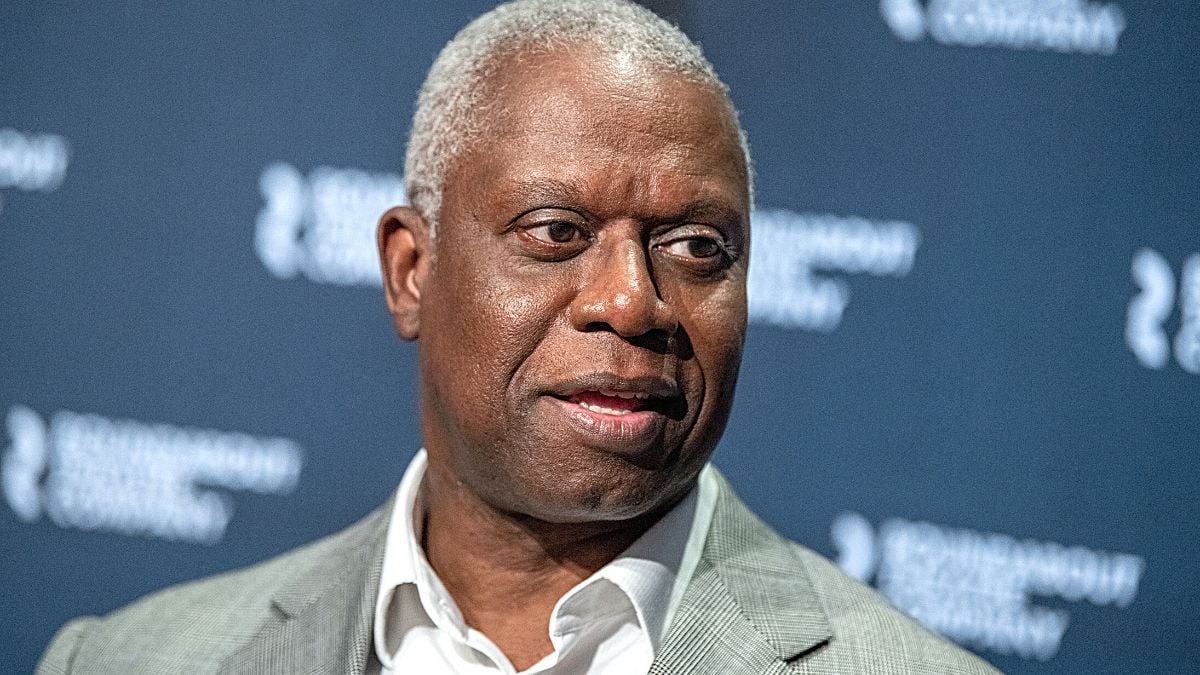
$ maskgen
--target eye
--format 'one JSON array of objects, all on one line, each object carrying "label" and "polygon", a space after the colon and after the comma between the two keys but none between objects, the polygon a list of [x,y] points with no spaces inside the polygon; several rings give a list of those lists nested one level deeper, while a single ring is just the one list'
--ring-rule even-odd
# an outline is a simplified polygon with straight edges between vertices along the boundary
[{"label": "eye", "polygon": [[546,208],[527,213],[514,222],[513,226],[522,254],[542,261],[562,261],[572,258],[587,249],[593,237],[593,233],[589,228],[587,221],[579,214],[567,209]]},{"label": "eye", "polygon": [[663,248],[669,253],[676,256],[699,259],[707,259],[721,255],[724,251],[723,242],[708,236],[694,236],[674,240],[663,244]]},{"label": "eye", "polygon": [[563,221],[553,221],[526,228],[525,231],[533,238],[549,244],[567,244],[582,238],[582,233],[579,227],[569,222]]},{"label": "eye", "polygon": [[726,238],[722,230],[712,226],[698,223],[689,223],[668,230],[653,238],[651,242],[654,249],[685,269],[701,275],[715,275],[731,266],[738,256],[735,248]]}]

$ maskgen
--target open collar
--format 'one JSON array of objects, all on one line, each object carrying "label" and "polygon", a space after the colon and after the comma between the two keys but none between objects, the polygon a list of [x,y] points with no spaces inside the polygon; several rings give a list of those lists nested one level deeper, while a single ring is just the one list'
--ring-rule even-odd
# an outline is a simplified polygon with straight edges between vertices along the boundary
[{"label": "open collar", "polygon": [[[633,615],[648,642],[651,653],[657,653],[673,608],[682,596],[683,586],[693,573],[699,557],[719,489],[717,479],[708,475],[716,470],[709,466],[702,471],[696,488],[615,559],[563,596],[552,612],[551,629],[557,633],[579,632],[614,607],[625,607]],[[466,642],[466,628],[456,604],[429,565],[420,546],[423,509],[420,488],[427,466],[426,451],[421,449],[412,459],[397,490],[386,538],[378,597],[374,610],[373,636],[375,656],[386,667],[391,666],[395,645],[388,645],[389,622],[398,620],[392,598],[401,585],[413,584],[417,592],[403,596],[406,603],[420,603],[421,607],[401,606],[399,612],[420,611],[441,629]]]},{"label": "open collar", "polygon": [[[741,502],[718,473],[719,493],[701,558],[649,673],[663,675],[686,672],[771,671],[818,649],[832,638],[831,627],[802,562],[790,545],[759,521]],[[393,510],[393,499],[344,532],[309,545],[313,549],[298,559],[308,566],[273,596],[273,614],[255,639],[233,654],[222,665],[221,672],[238,674],[263,673],[364,673],[370,657],[374,608],[378,592],[388,523]]]}]

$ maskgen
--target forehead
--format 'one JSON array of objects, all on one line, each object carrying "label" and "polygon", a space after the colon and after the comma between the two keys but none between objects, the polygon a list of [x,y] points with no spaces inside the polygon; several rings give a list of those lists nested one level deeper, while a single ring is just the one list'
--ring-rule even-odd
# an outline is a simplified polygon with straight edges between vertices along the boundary
[{"label": "forehead", "polygon": [[722,95],[703,84],[621,53],[609,53],[587,46],[574,46],[553,51],[519,52],[496,62],[493,75],[483,84],[477,124],[468,145],[447,174],[446,195],[478,188],[486,179],[506,177],[515,183],[559,182],[607,192],[628,204],[631,197],[654,195],[667,199],[690,197],[724,198],[737,208],[748,202],[747,175],[732,109]]}]

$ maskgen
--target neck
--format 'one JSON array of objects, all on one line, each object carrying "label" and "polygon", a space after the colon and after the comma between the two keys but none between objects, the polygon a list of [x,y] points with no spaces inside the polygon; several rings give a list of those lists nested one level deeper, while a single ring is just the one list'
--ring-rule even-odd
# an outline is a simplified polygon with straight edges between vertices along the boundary
[{"label": "neck", "polygon": [[548,628],[554,605],[567,591],[617,557],[639,537],[662,515],[658,512],[626,521],[582,523],[551,523],[495,510],[458,482],[429,469],[421,486],[426,516],[423,545],[430,564],[456,602],[467,624],[489,637],[505,653],[519,673],[553,651]]}]

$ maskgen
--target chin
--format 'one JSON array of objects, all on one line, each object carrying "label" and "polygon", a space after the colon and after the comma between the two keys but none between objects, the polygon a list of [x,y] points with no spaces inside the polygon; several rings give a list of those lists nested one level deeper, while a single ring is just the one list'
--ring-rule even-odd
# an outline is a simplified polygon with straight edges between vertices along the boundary
[{"label": "chin", "polygon": [[631,520],[666,508],[681,498],[694,478],[682,480],[678,477],[661,475],[657,472],[634,468],[614,474],[575,476],[566,481],[562,475],[545,476],[528,487],[518,510],[535,519],[553,523],[576,523]]}]

